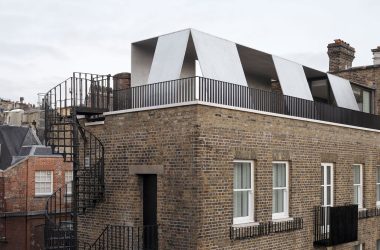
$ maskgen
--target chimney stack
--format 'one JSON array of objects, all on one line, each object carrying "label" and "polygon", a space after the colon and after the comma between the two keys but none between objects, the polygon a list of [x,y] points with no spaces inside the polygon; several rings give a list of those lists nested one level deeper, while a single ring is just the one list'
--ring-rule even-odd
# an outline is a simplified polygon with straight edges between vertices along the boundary
[{"label": "chimney stack", "polygon": [[355,57],[355,49],[352,47],[347,43],[340,39],[336,39],[333,43],[328,44],[327,48],[328,48],[329,64],[329,71],[332,72],[343,70],[347,69],[352,67],[352,63]]},{"label": "chimney stack", "polygon": [[373,53],[373,64],[375,65],[379,65],[380,63],[380,46],[379,46],[376,48],[371,50]]}]

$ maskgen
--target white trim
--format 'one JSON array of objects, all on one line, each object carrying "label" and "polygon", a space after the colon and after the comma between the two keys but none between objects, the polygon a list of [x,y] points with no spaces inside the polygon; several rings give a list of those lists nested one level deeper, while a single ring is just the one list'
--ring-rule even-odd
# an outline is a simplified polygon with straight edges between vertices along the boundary
[{"label": "white trim", "polygon": [[[273,195],[273,190],[277,190],[282,189],[284,190],[284,211],[279,213],[273,213],[273,210],[272,213],[272,220],[278,220],[285,219],[289,218],[289,162],[287,161],[272,161],[272,181],[273,179],[273,164],[285,164],[286,172],[286,184],[284,188],[277,188],[273,187],[273,182],[272,185],[272,197]],[[272,198],[272,208],[273,206],[273,196]]]},{"label": "white trim", "polygon": [[225,109],[234,110],[265,115],[284,118],[295,120],[304,121],[315,123],[335,126],[354,129],[380,133],[380,130],[373,129],[354,126],[330,122],[311,119],[286,115],[250,109],[231,106],[200,101],[191,101],[187,102],[172,104],[154,106],[141,108],[129,109],[116,111],[104,112],[103,115],[105,116],[123,114],[150,110],[170,108],[183,106],[198,105],[203,105],[212,107],[216,107]]},{"label": "white trim", "polygon": [[[358,166],[359,168],[359,173],[360,177],[359,179],[360,183],[358,184],[353,183],[354,189],[356,185],[357,186],[359,187],[358,194],[358,207],[359,209],[363,209],[363,165],[361,164],[353,164],[352,167]],[[355,200],[355,197],[354,198]]]},{"label": "white trim", "polygon": [[87,122],[86,121],[85,126],[91,126],[100,125],[104,125],[104,121],[97,121],[93,122]]},{"label": "white trim", "polygon": [[[249,163],[251,168],[251,185],[249,197],[248,202],[248,216],[244,217],[233,218],[233,224],[236,225],[246,224],[253,223],[254,221],[254,209],[255,205],[254,198],[254,161],[250,160],[234,160],[233,163]],[[238,191],[240,191],[240,189],[234,189],[233,187],[233,192]],[[246,189],[243,190],[246,191]]]},{"label": "white trim", "polygon": [[[321,185],[322,188],[323,186],[324,198],[323,204],[320,205],[324,207],[330,206],[328,207],[333,207],[334,203],[334,164],[332,163],[321,163],[321,167],[323,167],[324,177],[323,182]],[[327,183],[327,167],[329,166],[331,170],[331,184],[329,185]],[[329,205],[327,205],[327,187],[330,186],[331,187],[330,192],[330,197],[331,201]]]}]

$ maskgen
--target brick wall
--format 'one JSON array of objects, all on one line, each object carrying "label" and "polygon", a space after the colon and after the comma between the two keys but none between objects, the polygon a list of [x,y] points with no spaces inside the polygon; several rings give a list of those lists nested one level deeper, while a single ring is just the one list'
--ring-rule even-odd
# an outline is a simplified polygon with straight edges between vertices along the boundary
[{"label": "brick wall", "polygon": [[[142,223],[142,181],[140,176],[128,174],[128,165],[164,165],[164,174],[158,176],[158,216],[160,249],[313,249],[313,207],[320,205],[320,162],[334,162],[334,206],[353,202],[352,164],[359,163],[364,165],[364,207],[371,208],[375,206],[375,166],[380,163],[379,133],[282,118],[264,115],[197,105],[107,116],[104,125],[87,127],[100,137],[105,146],[105,167],[106,201],[79,218],[79,239],[91,242],[96,239],[106,224],[131,224],[138,225]],[[272,160],[289,160],[290,170],[290,216],[304,218],[304,229],[292,232],[274,234],[253,239],[231,241],[229,237],[229,231],[233,217],[233,159],[255,160],[255,221],[262,222],[271,220],[272,200]],[[373,249],[380,236],[380,217],[359,221],[359,238],[369,249]],[[353,243],[340,246],[335,249],[351,249]]]},{"label": "brick wall", "polygon": [[[4,198],[4,210],[7,214],[7,218],[0,218],[0,230],[5,228],[6,242],[0,242],[0,249],[8,250],[19,249],[42,249],[42,243],[43,231],[41,226],[44,222],[44,218],[43,214],[48,196],[35,196],[35,171],[44,170],[53,171],[53,192],[65,183],[65,171],[72,170],[72,164],[68,162],[64,162],[62,157],[52,156],[43,156],[37,157],[33,156],[8,169],[2,173],[3,177],[0,176],[0,182],[4,181],[4,194],[0,199]],[[40,215],[26,216],[26,212],[31,213],[35,212]],[[0,183],[0,194],[2,187]],[[17,215],[12,213],[19,213]]]}]

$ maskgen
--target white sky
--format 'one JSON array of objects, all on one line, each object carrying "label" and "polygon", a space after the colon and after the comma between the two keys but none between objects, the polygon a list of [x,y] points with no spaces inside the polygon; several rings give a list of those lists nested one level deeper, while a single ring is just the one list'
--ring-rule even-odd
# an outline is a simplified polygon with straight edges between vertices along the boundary
[{"label": "white sky", "polygon": [[380,21],[379,14],[380,0],[208,0],[157,0],[151,1],[133,0],[0,0],[0,97],[18,100],[19,96],[24,96],[26,101],[36,103],[38,92],[45,92],[69,76],[75,71],[108,74],[130,71],[130,43],[135,41],[186,28],[194,28],[250,47],[281,56],[324,71],[328,70],[327,44],[339,37],[349,43],[357,50],[354,66],[372,64],[372,54],[370,50],[380,45]]}]

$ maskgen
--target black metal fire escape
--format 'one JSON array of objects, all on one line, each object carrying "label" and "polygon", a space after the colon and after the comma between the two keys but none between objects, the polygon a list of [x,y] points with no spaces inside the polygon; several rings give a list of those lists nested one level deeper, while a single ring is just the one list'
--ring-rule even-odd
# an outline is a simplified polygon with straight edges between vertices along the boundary
[{"label": "black metal fire escape", "polygon": [[109,110],[111,103],[110,75],[101,75],[85,73],[73,73],[73,76],[54,87],[44,97],[45,117],[45,144],[52,147],[53,153],[62,155],[65,161],[73,163],[73,180],[57,190],[48,198],[46,205],[44,234],[45,242],[45,249],[78,249],[77,226],[77,217],[82,214],[89,208],[95,207],[104,198],[104,148],[101,141],[94,135],[88,131],[79,123],[78,116],[84,116],[92,119]]}]

